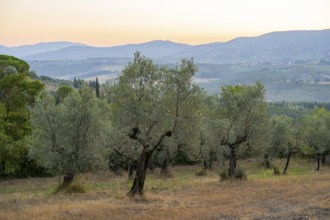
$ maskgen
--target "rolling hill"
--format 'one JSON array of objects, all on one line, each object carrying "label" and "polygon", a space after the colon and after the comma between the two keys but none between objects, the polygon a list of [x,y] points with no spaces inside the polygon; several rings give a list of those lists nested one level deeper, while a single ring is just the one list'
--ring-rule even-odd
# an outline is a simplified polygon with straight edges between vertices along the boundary
[{"label": "rolling hill", "polygon": [[160,62],[165,63],[175,63],[182,58],[194,58],[197,63],[211,63],[218,64],[252,62],[277,62],[291,60],[298,60],[319,59],[330,54],[330,29],[318,31],[295,31],[275,32],[269,33],[256,37],[240,37],[227,42],[220,42],[194,46],[167,41],[157,40],[140,44],[131,44],[109,47],[94,47],[81,44],[66,42],[60,42],[42,43],[17,47],[0,47],[0,54],[6,54],[13,55],[26,60],[78,60],[90,58],[117,57],[125,57],[132,58],[134,51],[139,51],[143,54]]},{"label": "rolling hill", "polygon": [[237,38],[226,43],[213,43],[192,47],[179,52],[173,56],[169,60],[185,57],[194,57],[195,60],[200,63],[214,63],[218,64],[250,62],[272,62],[286,60],[298,60],[315,59],[330,55],[330,30],[325,30],[321,31],[298,31],[276,32],[265,34],[258,37],[245,37]]},{"label": "rolling hill", "polygon": [[64,41],[59,41],[61,42],[46,42],[30,45],[26,45],[14,47],[9,47],[1,46],[0,44],[0,54],[6,54],[14,56],[21,58],[23,58],[27,56],[30,56],[34,54],[46,52],[57,50],[64,48],[75,46],[84,46],[84,44],[68,42]]},{"label": "rolling hill", "polygon": [[139,44],[131,44],[119,46],[109,47],[95,47],[84,45],[73,45],[66,47],[59,48],[54,50],[50,48],[50,50],[36,53],[20,57],[26,60],[78,60],[90,58],[117,57],[132,57],[135,51],[140,51],[145,55],[149,57],[156,58],[165,56],[169,56],[190,47],[190,45],[183,44],[167,41],[163,41],[158,40]]},{"label": "rolling hill", "polygon": [[0,53],[14,55],[26,60],[37,74],[55,78],[71,80],[75,77],[88,80],[95,80],[95,77],[99,77],[100,82],[104,82],[108,79],[118,76],[122,68],[132,59],[134,51],[139,51],[143,54],[161,64],[172,65],[179,62],[181,58],[193,58],[199,68],[194,81],[211,93],[218,92],[221,86],[231,84],[241,84],[252,83],[258,80],[265,84],[267,92],[267,99],[274,101],[322,101],[330,102],[330,29],[317,31],[296,31],[274,32],[255,37],[245,37],[237,38],[227,42],[219,42],[193,46],[174,42],[157,40],[140,44],[132,44],[110,47],[94,47],[86,45],[67,42],[42,43],[11,48],[0,46]]}]

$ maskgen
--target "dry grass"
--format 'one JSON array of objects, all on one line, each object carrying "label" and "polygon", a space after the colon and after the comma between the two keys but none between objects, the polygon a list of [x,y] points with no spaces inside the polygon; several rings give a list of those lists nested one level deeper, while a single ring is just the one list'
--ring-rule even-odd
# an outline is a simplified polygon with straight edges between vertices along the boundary
[{"label": "dry grass", "polygon": [[86,185],[87,193],[79,194],[52,193],[57,184],[57,178],[41,178],[22,180],[13,180],[0,182],[0,219],[125,219],[266,219],[330,219],[330,168],[323,168],[319,174],[312,171],[299,174],[290,174],[286,176],[273,176],[265,178],[254,166],[247,163],[245,167],[249,167],[250,173],[248,180],[220,181],[217,172],[210,172],[205,176],[196,178],[195,173],[201,168],[194,166],[173,168],[174,178],[168,179],[159,178],[157,174],[148,175],[144,197],[131,199],[126,196],[130,183],[127,182],[126,177],[116,177],[110,174],[102,175],[86,175],[79,180]]}]

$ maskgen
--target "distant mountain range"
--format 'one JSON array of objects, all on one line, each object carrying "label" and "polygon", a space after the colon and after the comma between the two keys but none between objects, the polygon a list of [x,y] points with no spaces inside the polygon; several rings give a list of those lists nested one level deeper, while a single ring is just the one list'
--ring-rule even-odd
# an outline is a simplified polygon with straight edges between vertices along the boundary
[{"label": "distant mountain range", "polygon": [[132,57],[135,51],[139,51],[148,57],[157,58],[172,55],[192,46],[183,44],[167,41],[157,40],[140,44],[131,44],[109,47],[95,47],[82,44],[67,42],[60,42],[40,43],[33,45],[27,45],[15,47],[5,47],[0,45],[0,54],[9,54],[27,60],[80,60],[90,58],[124,57]]},{"label": "distant mountain range", "polygon": [[193,58],[199,69],[194,78],[195,82],[209,92],[218,93],[222,85],[248,84],[253,83],[257,80],[262,82],[265,86],[267,99],[273,101],[313,101],[330,102],[330,29],[317,31],[296,31],[274,32],[255,37],[242,37],[226,42],[219,42],[193,46],[174,42],[157,40],[140,44],[132,44],[110,47],[95,47],[77,43],[65,42],[54,42],[14,47],[0,46],[0,54],[10,54],[25,60],[30,64],[30,69],[35,71],[39,75],[47,76],[58,79],[66,79],[71,80],[75,78],[90,80],[95,80],[95,76],[102,83],[121,74],[121,70],[132,58],[134,52],[139,51],[144,55],[153,59],[158,63],[172,65],[179,62],[183,58]]},{"label": "distant mountain range", "polygon": [[330,29],[326,30],[318,31],[298,31],[274,32],[255,37],[243,37],[235,39],[225,43],[213,43],[191,47],[175,54],[175,58],[182,57],[193,57],[197,62],[204,63],[215,63],[219,64],[228,63],[253,62],[272,62],[284,59],[298,60],[315,59],[330,55]]},{"label": "distant mountain range", "polygon": [[0,45],[0,54],[6,54],[22,58],[36,54],[55,51],[65,48],[75,46],[82,47],[87,45],[76,43],[62,41],[60,42],[53,42],[41,43],[30,45],[26,45],[14,47],[7,47]]},{"label": "distant mountain range", "polygon": [[120,57],[132,58],[134,51],[139,51],[143,54],[160,62],[167,63],[175,63],[182,58],[194,58],[197,63],[212,63],[216,64],[252,62],[262,62],[286,60],[298,60],[315,59],[330,55],[330,29],[318,31],[296,31],[274,32],[255,37],[242,37],[223,43],[212,43],[194,46],[167,41],[162,41],[158,40],[140,44],[129,44],[120,46],[106,47],[95,47],[82,44],[67,42],[59,42],[41,43],[33,45],[28,45],[16,47],[8,47],[0,46],[0,54],[6,54],[13,55],[26,60],[80,60],[89,58]]}]

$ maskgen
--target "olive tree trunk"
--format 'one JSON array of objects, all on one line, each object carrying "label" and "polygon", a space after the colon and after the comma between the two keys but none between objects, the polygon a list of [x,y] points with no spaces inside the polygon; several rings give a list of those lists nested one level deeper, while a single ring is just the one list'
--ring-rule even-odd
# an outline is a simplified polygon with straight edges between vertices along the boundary
[{"label": "olive tree trunk", "polygon": [[205,159],[203,159],[203,163],[202,170],[205,171],[209,168],[208,167],[207,160]]},{"label": "olive tree trunk", "polygon": [[142,195],[143,193],[144,184],[146,175],[147,166],[153,151],[147,151],[145,147],[141,154],[136,168],[136,173],[133,182],[133,184],[129,192],[128,193],[129,196],[134,196],[137,194]]},{"label": "olive tree trunk", "polygon": [[130,160],[132,159],[129,159],[128,164],[128,179],[131,180],[133,179],[133,170],[134,170],[132,161]]},{"label": "olive tree trunk", "polygon": [[73,181],[74,177],[74,173],[66,173],[64,176],[62,186],[62,188],[64,188],[70,185]]},{"label": "olive tree trunk", "polygon": [[292,152],[291,151],[290,149],[287,156],[287,158],[286,163],[284,169],[282,173],[282,175],[285,175],[287,171],[289,164]]},{"label": "olive tree trunk", "polygon": [[168,177],[169,171],[169,159],[167,155],[163,162],[161,168],[160,175],[164,177]]},{"label": "olive tree trunk", "polygon": [[326,155],[325,151],[322,155],[322,159],[321,162],[324,167],[326,164]]},{"label": "olive tree trunk", "polygon": [[215,161],[217,159],[216,154],[217,153],[213,150],[212,149],[209,153],[209,160],[207,165],[207,169],[210,170],[212,170],[213,165],[213,161]]},{"label": "olive tree trunk", "polygon": [[321,154],[319,153],[317,153],[317,164],[316,171],[319,171],[320,169],[321,158]]},{"label": "olive tree trunk", "polygon": [[213,164],[213,160],[212,157],[209,161],[207,169],[210,170],[212,170]]},{"label": "olive tree trunk", "polygon": [[247,133],[246,131],[244,136],[237,136],[235,141],[234,142],[230,142],[229,143],[228,138],[223,138],[221,141],[221,145],[226,145],[230,148],[229,165],[228,176],[232,177],[235,175],[236,171],[236,166],[237,156],[236,152],[240,144],[241,144],[247,141]]},{"label": "olive tree trunk", "polygon": [[238,146],[232,146],[231,148],[230,146],[230,150],[229,165],[228,176],[232,177],[233,176],[235,175],[236,169],[236,160],[237,162],[236,147]]},{"label": "olive tree trunk", "polygon": [[172,131],[166,131],[162,133],[157,142],[154,146],[151,147],[150,145],[145,142],[142,138],[138,137],[139,129],[138,127],[132,129],[132,133],[129,134],[129,137],[138,141],[143,145],[143,150],[140,156],[136,169],[136,173],[134,178],[132,187],[128,193],[128,195],[132,197],[138,194],[141,195],[143,194],[143,191],[146,174],[147,166],[153,152],[158,149],[163,142],[164,138],[167,137],[171,137],[172,133],[175,129],[176,125],[176,122],[173,127]]},{"label": "olive tree trunk", "polygon": [[270,169],[271,168],[271,164],[270,160],[269,155],[270,154],[266,153],[264,155],[264,160],[262,164],[263,166],[264,164],[266,169]]},{"label": "olive tree trunk", "polygon": [[0,161],[0,176],[5,174],[5,161]]}]

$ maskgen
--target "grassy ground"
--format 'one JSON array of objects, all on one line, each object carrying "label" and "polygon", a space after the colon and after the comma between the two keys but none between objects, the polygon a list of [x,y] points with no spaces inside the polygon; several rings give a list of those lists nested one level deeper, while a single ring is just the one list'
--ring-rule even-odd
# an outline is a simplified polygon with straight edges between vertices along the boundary
[{"label": "grassy ground", "polygon": [[[87,193],[78,194],[54,193],[60,178],[41,178],[8,180],[0,182],[0,219],[134,219],[280,219],[330,219],[330,167],[322,167],[319,173],[314,172],[315,161],[307,162],[299,160],[293,160],[286,176],[274,176],[271,170],[265,170],[259,167],[255,161],[239,161],[239,165],[247,170],[248,180],[235,180],[219,181],[218,170],[208,172],[206,176],[198,176],[194,174],[200,170],[200,166],[179,166],[173,168],[174,178],[168,179],[160,178],[157,170],[147,176],[144,197],[131,199],[126,196],[131,183],[127,181],[126,175],[117,177],[110,173],[102,174],[87,174],[79,177],[77,183],[85,185]],[[284,165],[285,161],[276,161],[280,168]]]}]

